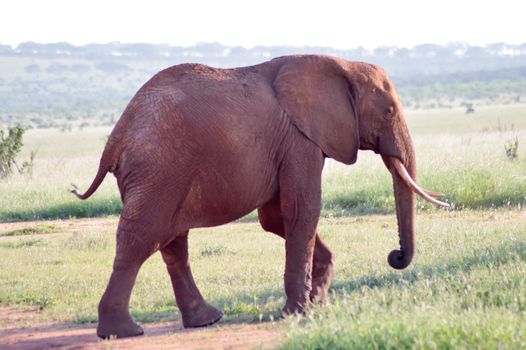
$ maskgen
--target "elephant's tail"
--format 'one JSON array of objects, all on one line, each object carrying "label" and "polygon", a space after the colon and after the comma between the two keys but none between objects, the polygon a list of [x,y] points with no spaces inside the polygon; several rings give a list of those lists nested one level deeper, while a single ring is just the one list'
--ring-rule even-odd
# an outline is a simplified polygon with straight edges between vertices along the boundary
[{"label": "elephant's tail", "polygon": [[118,151],[118,147],[115,147],[115,141],[112,137],[112,134],[104,150],[102,155],[97,173],[89,188],[82,194],[77,187],[73,183],[69,191],[76,195],[79,199],[84,200],[90,197],[98,188],[104,179],[107,173],[115,170],[118,157],[120,155],[120,151]]},{"label": "elephant's tail", "polygon": [[97,173],[92,183],[86,192],[83,194],[80,193],[79,190],[76,185],[72,184],[71,187],[70,192],[71,192],[76,195],[79,199],[84,200],[90,197],[98,188],[104,179],[106,175],[110,169],[101,162]]}]

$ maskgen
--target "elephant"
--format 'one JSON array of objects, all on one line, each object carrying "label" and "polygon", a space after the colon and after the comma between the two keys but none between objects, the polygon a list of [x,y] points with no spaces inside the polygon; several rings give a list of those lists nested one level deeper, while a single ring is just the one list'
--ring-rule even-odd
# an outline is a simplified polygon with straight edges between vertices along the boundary
[{"label": "elephant", "polygon": [[123,205],[116,233],[116,254],[110,279],[98,307],[99,321],[96,334],[101,338],[143,335],[143,329],[129,315],[129,300],[138,271],[147,258],[159,250],[166,265],[184,327],[210,326],[222,317],[222,312],[206,302],[194,282],[188,259],[188,232],[193,228],[218,226],[233,221],[257,209],[259,221],[263,229],[284,238],[286,250],[284,280],[286,299],[282,314],[302,314],[308,305],[326,300],[333,273],[332,253],[316,232],[321,209],[321,178],[325,157],[347,164],[356,163],[358,150],[371,150],[380,155],[392,176],[400,245],[388,255],[388,264],[395,269],[404,269],[411,263],[415,252],[415,193],[436,205],[449,206],[438,199],[442,194],[424,190],[416,184],[416,166],[414,149],[398,94],[384,70],[375,65],[322,55],[296,55],[279,57],[257,65],[228,69],[219,69],[200,64],[180,64],[160,71],[142,86],[130,101],[107,140],[95,178],[83,195],[75,186],[71,191],[84,201],[95,192],[109,171],[115,176]]}]

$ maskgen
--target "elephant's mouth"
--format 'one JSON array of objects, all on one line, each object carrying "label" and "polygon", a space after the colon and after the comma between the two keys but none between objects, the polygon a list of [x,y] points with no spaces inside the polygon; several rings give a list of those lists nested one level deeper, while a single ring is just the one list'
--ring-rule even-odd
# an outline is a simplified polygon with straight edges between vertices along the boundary
[{"label": "elephant's mouth", "polygon": [[389,162],[394,168],[400,177],[413,192],[417,194],[422,198],[430,203],[448,208],[450,207],[450,204],[441,201],[436,198],[444,197],[445,195],[441,193],[430,191],[423,189],[413,180],[405,167],[399,159],[394,157],[389,157]]},{"label": "elephant's mouth", "polygon": [[374,141],[369,141],[365,139],[360,139],[360,144],[359,149],[362,150],[370,150],[377,154],[380,154],[380,138],[381,137],[377,136]]}]

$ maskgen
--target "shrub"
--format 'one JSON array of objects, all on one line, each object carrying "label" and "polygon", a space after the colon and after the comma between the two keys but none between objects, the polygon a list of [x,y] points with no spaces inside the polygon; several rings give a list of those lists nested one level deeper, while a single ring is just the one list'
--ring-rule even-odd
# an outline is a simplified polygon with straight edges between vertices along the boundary
[{"label": "shrub", "polygon": [[30,160],[22,162],[22,166],[18,166],[15,159],[17,155],[21,150],[23,145],[23,135],[25,130],[22,126],[18,125],[9,129],[6,136],[4,130],[0,130],[0,179],[6,178],[13,173],[13,168],[16,168],[20,174],[27,173],[31,175],[36,152],[32,151],[30,156]]}]

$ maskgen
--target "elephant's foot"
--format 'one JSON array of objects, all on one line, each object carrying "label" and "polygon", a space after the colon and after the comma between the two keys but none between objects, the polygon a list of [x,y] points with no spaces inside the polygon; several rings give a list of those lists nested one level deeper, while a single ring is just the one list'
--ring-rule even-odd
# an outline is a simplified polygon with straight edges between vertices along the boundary
[{"label": "elephant's foot", "polygon": [[182,312],[182,317],[183,327],[188,328],[203,327],[211,325],[215,323],[221,319],[224,314],[219,310],[205,302],[195,310]]},{"label": "elephant's foot", "polygon": [[310,301],[313,303],[326,304],[328,296],[328,291],[333,275],[333,263],[321,264],[315,263],[313,267],[313,271],[312,288],[310,294]]},{"label": "elephant's foot", "polygon": [[307,307],[311,304],[307,301],[300,302],[296,301],[291,301],[289,298],[286,303],[282,310],[282,317],[284,317],[290,315],[304,315]]},{"label": "elephant's foot", "polygon": [[99,323],[97,329],[97,336],[103,339],[118,338],[130,337],[143,335],[144,333],[143,329],[133,321],[129,315],[124,316],[126,317],[105,317],[103,318],[99,317]]}]

